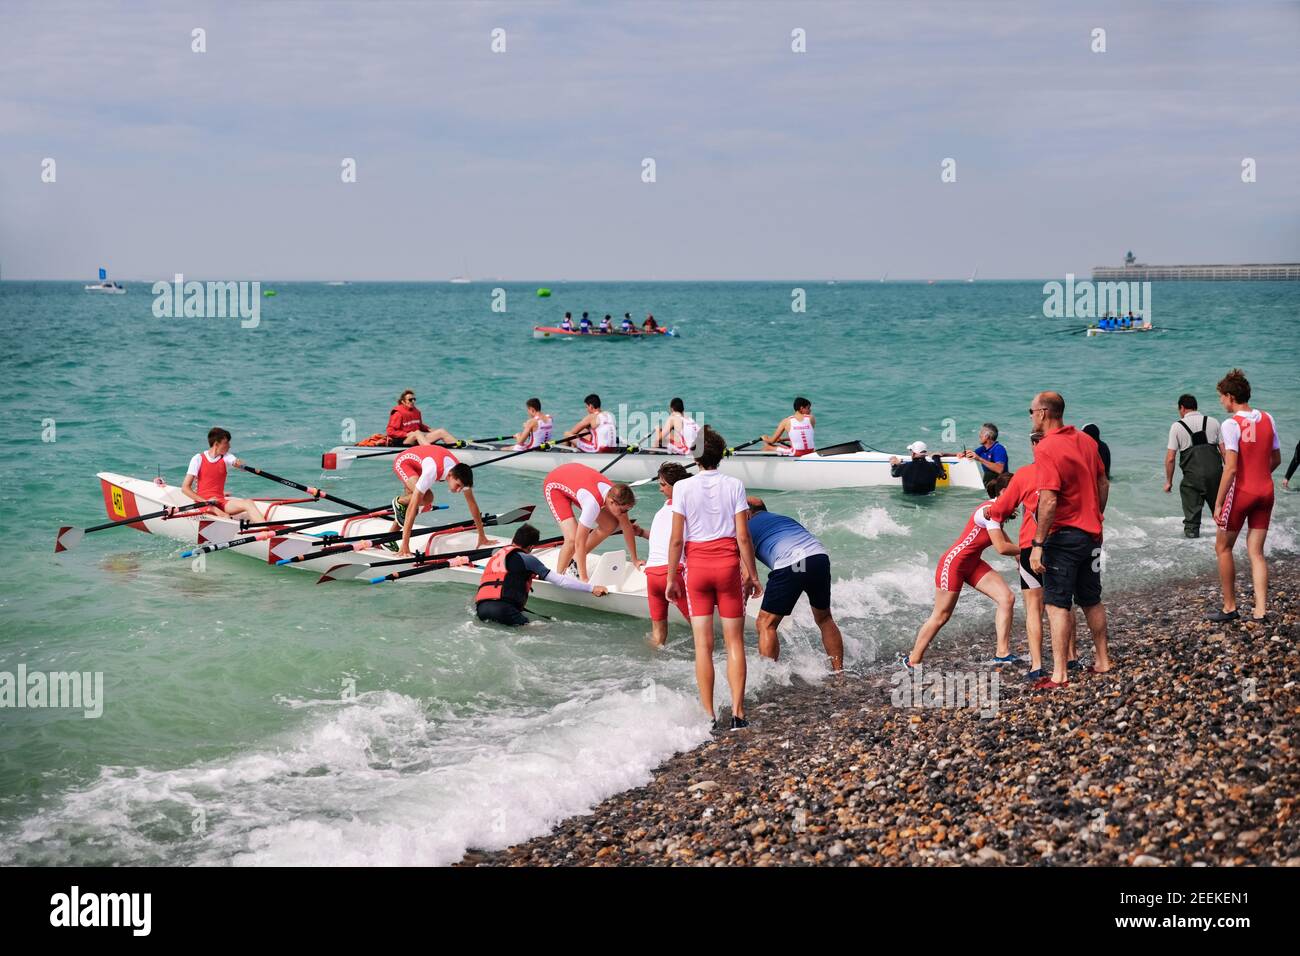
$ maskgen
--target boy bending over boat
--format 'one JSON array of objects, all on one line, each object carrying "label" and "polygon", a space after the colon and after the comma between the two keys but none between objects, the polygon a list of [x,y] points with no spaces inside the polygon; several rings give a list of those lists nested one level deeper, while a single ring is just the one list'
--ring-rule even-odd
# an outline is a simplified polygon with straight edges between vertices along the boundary
[{"label": "boy bending over boat", "polygon": [[416,512],[431,510],[434,501],[433,486],[437,481],[445,481],[451,493],[463,493],[478,535],[477,547],[486,547],[492,545],[485,533],[483,520],[473,492],[474,477],[472,469],[466,464],[460,462],[447,450],[438,446],[420,446],[397,455],[392,467],[407,491],[392,500],[394,520],[391,531],[401,528],[403,535],[397,552],[399,557],[411,557],[410,543]]},{"label": "boy bending over boat", "polygon": [[543,496],[564,536],[556,567],[562,573],[566,573],[571,559],[576,560],[579,579],[585,582],[588,578],[586,560],[588,555],[616,529],[622,529],[630,561],[637,565],[636,532],[627,515],[636,502],[634,491],[626,484],[613,482],[596,470],[577,462],[570,462],[553,469],[543,480]]},{"label": "boy bending over boat", "polygon": [[225,487],[228,466],[241,467],[243,462],[230,452],[232,434],[223,428],[214,427],[208,432],[209,449],[192,457],[180,491],[195,502],[217,501],[216,510],[229,517],[244,515],[251,521],[258,522],[265,520],[262,512],[251,499],[226,498]]}]

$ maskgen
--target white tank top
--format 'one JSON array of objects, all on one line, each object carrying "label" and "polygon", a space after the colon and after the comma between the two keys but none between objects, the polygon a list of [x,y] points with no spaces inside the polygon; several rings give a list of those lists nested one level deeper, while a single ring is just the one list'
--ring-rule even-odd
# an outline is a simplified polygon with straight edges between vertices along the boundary
[{"label": "white tank top", "polygon": [[801,419],[797,416],[792,416],[790,429],[789,431],[792,451],[797,454],[810,452],[815,449],[814,429],[811,418]]},{"label": "white tank top", "polygon": [[531,449],[552,439],[553,420],[551,416],[543,414],[536,417],[536,426],[526,439],[524,443],[516,446],[516,450]]},{"label": "white tank top", "polygon": [[601,411],[597,417],[597,422],[594,430],[578,440],[579,451],[594,452],[604,448],[616,447],[618,442],[616,425],[612,413]]},{"label": "white tank top", "polygon": [[694,444],[700,432],[700,426],[691,418],[683,413],[681,427],[670,443],[670,448],[685,454]]}]

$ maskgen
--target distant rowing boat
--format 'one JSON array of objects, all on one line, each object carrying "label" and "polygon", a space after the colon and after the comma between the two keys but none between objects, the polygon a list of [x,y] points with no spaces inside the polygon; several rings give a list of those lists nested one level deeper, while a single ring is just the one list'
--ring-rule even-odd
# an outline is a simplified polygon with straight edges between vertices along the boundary
[{"label": "distant rowing boat", "polygon": [[[891,475],[890,455],[882,452],[861,451],[823,456],[816,453],[799,457],[766,452],[738,451],[723,460],[719,470],[741,479],[748,488],[797,491],[880,486],[900,486],[902,480]],[[689,456],[672,454],[662,449],[648,449],[622,455],[618,452],[587,453],[558,448],[553,450],[529,452],[501,461],[501,467],[544,474],[564,463],[577,461],[600,471],[610,465],[606,474],[616,481],[630,481],[652,477],[664,461],[675,461],[684,465],[693,464]],[[938,487],[984,489],[978,463],[969,459],[946,456],[943,461],[947,477],[938,483]],[[478,446],[454,449],[453,454],[460,460],[474,466],[509,452],[513,446]],[[371,447],[341,446],[331,450],[328,455],[362,458],[385,450]],[[379,455],[379,461],[391,463],[391,456]],[[907,461],[910,456],[905,452],[900,458]]]},{"label": "distant rowing boat", "polygon": [[1162,331],[1162,329],[1151,327],[1144,327],[1140,326],[1138,327],[1123,329],[1104,329],[1096,327],[1090,327],[1086,329],[1086,337],[1093,337],[1101,335],[1120,334],[1146,333]]},{"label": "distant rowing boat", "polygon": [[680,337],[680,333],[675,328],[652,330],[638,330],[631,332],[626,332],[619,330],[608,332],[593,331],[584,333],[575,330],[571,331],[556,327],[540,327],[534,327],[533,334],[534,339],[570,338],[575,337],[585,339],[632,339],[666,337]]}]

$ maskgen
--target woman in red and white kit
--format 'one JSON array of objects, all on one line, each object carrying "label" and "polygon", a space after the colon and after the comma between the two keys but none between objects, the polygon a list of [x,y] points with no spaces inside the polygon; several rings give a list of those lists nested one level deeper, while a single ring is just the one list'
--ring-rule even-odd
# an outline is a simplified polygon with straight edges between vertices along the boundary
[{"label": "woman in red and white kit", "polygon": [[588,579],[586,561],[588,554],[615,530],[621,528],[630,560],[637,565],[636,534],[628,515],[635,502],[635,494],[627,484],[613,482],[596,470],[582,463],[570,462],[553,469],[543,480],[543,496],[565,538],[555,566],[560,574],[566,573],[571,559],[576,559],[579,578],[585,583]]},{"label": "woman in red and white kit", "polygon": [[445,481],[451,493],[463,493],[478,535],[478,547],[485,547],[491,543],[486,536],[482,517],[473,492],[474,477],[472,469],[445,449],[437,446],[417,446],[396,456],[392,468],[407,492],[393,499],[394,531],[400,527],[403,532],[398,557],[411,557],[410,540],[417,512],[430,510],[434,502],[433,485],[439,481]]},{"label": "woman in red and white kit", "polygon": [[1207,615],[1208,620],[1221,623],[1238,620],[1235,590],[1235,567],[1233,548],[1243,526],[1248,527],[1247,549],[1251,565],[1254,599],[1253,621],[1263,621],[1267,611],[1268,570],[1264,549],[1274,501],[1273,471],[1281,464],[1280,440],[1272,415],[1250,407],[1251,387],[1241,369],[1233,369],[1217,385],[1219,401],[1229,416],[1221,425],[1220,438],[1224,451],[1224,466],[1214,510],[1214,517],[1219,527],[1216,537],[1215,548],[1223,596],[1223,610]]},{"label": "woman in red and white kit", "polygon": [[194,501],[216,501],[216,510],[230,517],[245,515],[250,521],[259,522],[265,520],[262,512],[251,499],[226,498],[225,487],[228,466],[241,467],[243,462],[230,452],[232,434],[223,428],[215,427],[208,432],[209,449],[196,455],[192,458],[181,488],[182,494]]},{"label": "woman in red and white kit", "polygon": [[[919,630],[909,657],[903,662],[910,668],[920,664],[929,644],[951,617],[963,588],[967,584],[994,600],[996,606],[997,657],[1004,662],[1010,657],[1010,631],[1014,606],[1014,596],[1005,582],[981,556],[990,545],[1000,554],[1019,557],[1019,545],[1007,537],[999,522],[988,517],[988,509],[996,503],[997,496],[1010,485],[1013,475],[1003,472],[990,485],[994,498],[981,504],[972,514],[958,539],[941,557],[935,575],[935,601],[932,613]],[[1015,510],[1011,509],[1007,519],[1015,517]]]},{"label": "woman in red and white kit", "polygon": [[[651,644],[661,648],[666,645],[669,610],[669,602],[665,595],[667,580],[668,553],[673,525],[672,489],[678,482],[690,478],[686,468],[677,462],[665,462],[660,466],[657,477],[660,490],[666,501],[655,515],[649,532],[641,532],[649,541],[649,552],[644,569],[647,580],[647,597],[652,629]],[[690,623],[690,614],[684,593],[673,601],[686,621]]]},{"label": "woman in red and white kit", "polygon": [[714,719],[713,612],[716,607],[722,622],[732,706],[731,730],[747,727],[744,711],[746,665],[743,635],[745,601],[763,592],[756,569],[754,550],[748,528],[748,500],[742,481],[716,471],[726,451],[726,440],[710,427],[704,426],[701,451],[695,458],[700,472],[675,484],[672,490],[673,527],[668,552],[665,598],[673,602],[685,593],[694,637],[697,684],[703,709]]}]

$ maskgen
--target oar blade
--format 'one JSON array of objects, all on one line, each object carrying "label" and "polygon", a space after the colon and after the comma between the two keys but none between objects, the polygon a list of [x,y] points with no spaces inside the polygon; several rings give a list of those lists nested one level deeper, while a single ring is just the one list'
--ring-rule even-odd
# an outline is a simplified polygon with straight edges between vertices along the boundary
[{"label": "oar blade", "polygon": [[355,563],[345,563],[329,567],[315,583],[320,584],[335,581],[355,580],[370,571],[367,565]]},{"label": "oar blade", "polygon": [[310,541],[287,538],[278,540],[271,549],[271,556],[273,560],[283,561],[306,554],[314,549]]},{"label": "oar blade", "polygon": [[495,517],[491,524],[497,526],[528,521],[531,517],[536,507],[535,505],[527,505]]},{"label": "oar blade", "polygon": [[228,521],[201,521],[199,531],[199,544],[226,544],[235,539],[241,533],[236,522]]},{"label": "oar blade", "polygon": [[861,441],[859,440],[852,440],[850,441],[841,443],[817,449],[816,452],[820,457],[828,457],[838,455],[858,453],[865,451]]},{"label": "oar blade", "polygon": [[70,550],[78,545],[85,536],[85,530],[78,527],[61,527],[56,535],[55,554]]},{"label": "oar blade", "polygon": [[346,446],[339,446],[322,454],[322,470],[345,470],[350,466],[356,455],[346,453]]}]

